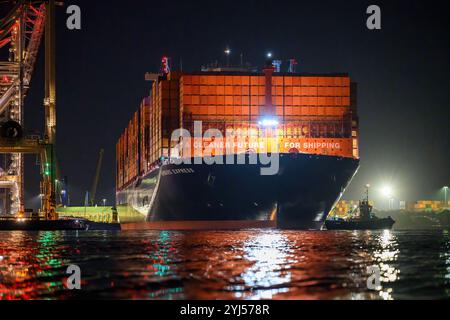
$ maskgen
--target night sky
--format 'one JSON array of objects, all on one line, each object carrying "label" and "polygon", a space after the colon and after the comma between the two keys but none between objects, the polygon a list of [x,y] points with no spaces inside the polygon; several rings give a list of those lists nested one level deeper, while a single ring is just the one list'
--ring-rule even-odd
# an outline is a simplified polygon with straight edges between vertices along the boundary
[{"label": "night sky", "polygon": [[[175,70],[182,58],[184,71],[198,71],[201,65],[224,58],[223,51],[227,45],[233,50],[231,61],[238,64],[240,52],[253,65],[263,66],[266,51],[271,51],[276,59],[298,58],[298,71],[319,73],[346,72],[359,84],[358,102],[361,134],[361,167],[346,195],[350,199],[360,199],[364,185],[370,182],[376,190],[385,184],[391,184],[396,198],[408,200],[437,197],[440,187],[450,183],[450,90],[449,1],[279,1],[174,1],[132,1],[124,2],[67,0],[65,5],[78,4],[82,12],[82,31],[69,31],[65,25],[65,8],[57,8],[57,153],[62,175],[69,176],[71,205],[82,204],[85,190],[90,190],[100,148],[105,148],[105,158],[98,191],[98,199],[107,198],[110,205],[114,199],[115,177],[115,143],[143,97],[149,93],[149,83],[144,81],[145,72],[158,71],[162,54],[171,56]],[[43,45],[26,105],[26,129],[43,131]],[[27,161],[27,206],[38,206],[38,172],[31,170],[36,158],[29,157]],[[380,5],[382,12],[382,30],[371,31],[366,28],[366,8],[372,4]]]}]

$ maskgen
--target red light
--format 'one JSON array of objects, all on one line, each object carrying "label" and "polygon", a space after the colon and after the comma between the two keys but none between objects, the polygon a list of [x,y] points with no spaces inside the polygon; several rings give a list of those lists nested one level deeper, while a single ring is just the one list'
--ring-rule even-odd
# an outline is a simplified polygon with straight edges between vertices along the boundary
[{"label": "red light", "polygon": [[162,59],[161,71],[165,74],[169,73],[170,71],[169,62],[169,58],[167,56],[163,56]]}]

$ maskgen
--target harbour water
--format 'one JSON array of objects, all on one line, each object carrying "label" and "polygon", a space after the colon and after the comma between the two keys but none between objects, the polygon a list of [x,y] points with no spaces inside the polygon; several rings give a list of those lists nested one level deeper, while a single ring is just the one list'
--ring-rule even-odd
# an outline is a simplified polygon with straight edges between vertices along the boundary
[{"label": "harbour water", "polygon": [[[241,231],[192,231],[188,232],[168,231],[75,232],[0,232],[0,299],[187,299],[445,299],[450,297],[450,232],[444,231],[317,232],[282,231],[273,229],[252,229]],[[78,265],[81,271],[81,290],[66,289],[67,269],[69,265]],[[376,266],[381,272],[381,286],[373,290],[367,288],[368,268]]]}]

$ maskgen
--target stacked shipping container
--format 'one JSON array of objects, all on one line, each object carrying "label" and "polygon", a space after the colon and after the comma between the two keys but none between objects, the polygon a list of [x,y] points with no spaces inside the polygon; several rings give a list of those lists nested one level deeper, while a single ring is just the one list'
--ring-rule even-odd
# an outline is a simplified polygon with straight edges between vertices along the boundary
[{"label": "stacked shipping container", "polygon": [[[227,73],[197,73],[183,74],[173,71],[153,83],[150,97],[145,99],[117,144],[117,190],[123,189],[138,177],[152,170],[152,165],[162,157],[170,157],[173,146],[169,144],[172,131],[181,127],[193,132],[194,121],[202,121],[202,131],[212,128],[219,129],[223,132],[230,128],[242,130],[249,134],[260,134],[259,122],[269,111],[281,121],[276,133],[288,146],[301,140],[300,152],[335,155],[346,157],[358,157],[358,122],[356,114],[356,99],[348,76],[344,74],[330,75],[287,75],[275,74],[271,76],[259,74]],[[331,149],[326,146],[339,144],[339,149]],[[272,97],[265,97],[268,91]]]},{"label": "stacked shipping container", "polygon": [[[235,122],[242,123],[242,121],[258,121],[260,116],[260,109],[265,106],[265,76],[199,75],[184,75],[181,80],[181,99],[182,111],[185,115],[190,114],[196,115],[196,119],[203,120]],[[314,116],[325,117],[342,116],[349,112],[350,102],[350,79],[345,76],[338,77],[274,76],[272,83],[272,103],[276,110],[276,115],[282,116],[284,120],[296,120]]]},{"label": "stacked shipping container", "polygon": [[150,111],[151,111],[149,98],[144,98],[139,109],[133,116],[124,132],[120,137],[116,145],[116,180],[117,186],[124,186],[135,180],[137,176],[144,174],[149,170],[148,160],[150,155]]},{"label": "stacked shipping container", "polygon": [[[350,78],[346,75],[316,76],[274,75],[267,84],[267,76],[259,75],[241,75],[217,73],[201,74],[183,75],[180,82],[181,92],[180,110],[183,121],[182,126],[192,132],[194,121],[202,121],[203,129],[218,128],[224,131],[229,128],[238,129],[248,132],[256,131],[261,136],[258,121],[267,114],[273,114],[281,120],[277,135],[284,138],[285,145],[290,146],[295,139],[304,138],[314,146],[325,143],[338,143],[345,152],[342,156],[357,156],[357,129],[356,108],[351,105],[350,92]],[[336,152],[320,148],[307,148],[309,152],[322,154],[339,155],[341,151]],[[266,98],[266,92],[272,92],[268,102]],[[354,142],[348,139],[354,134]],[[271,90],[266,90],[269,84]],[[332,139],[326,141],[320,138]],[[352,125],[352,118],[356,121]]]},{"label": "stacked shipping container", "polygon": [[139,174],[142,175],[149,171],[150,165],[149,158],[150,160],[150,110],[151,112],[150,103],[150,98],[146,97],[142,102],[139,111],[139,115],[140,119],[139,123],[140,137],[140,153],[139,151],[140,157]]}]

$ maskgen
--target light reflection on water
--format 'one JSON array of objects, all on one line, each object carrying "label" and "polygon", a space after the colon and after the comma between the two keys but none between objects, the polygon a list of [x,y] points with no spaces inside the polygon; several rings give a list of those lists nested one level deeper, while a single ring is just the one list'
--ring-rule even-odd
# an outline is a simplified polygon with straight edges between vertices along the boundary
[{"label": "light reflection on water", "polygon": [[[66,249],[61,245],[58,250],[55,250],[56,238],[56,234],[51,232],[43,232],[38,234],[30,239],[25,232],[10,232],[1,234],[0,235],[1,240],[5,234],[9,235],[8,239],[8,243],[1,242],[0,256],[2,256],[0,263],[0,299],[16,299],[14,298],[30,299],[34,298],[35,292],[39,292],[42,298],[47,298],[52,297],[54,293],[65,289],[61,278],[57,276],[58,270],[62,268],[63,262],[59,260],[59,255]],[[22,248],[27,248],[25,256]],[[45,281],[35,281],[35,279],[41,279]]]},{"label": "light reflection on water", "polygon": [[[397,247],[397,243],[395,235],[391,231],[385,230],[378,237],[379,245],[379,249],[375,251],[373,255],[376,263],[374,265],[378,266],[381,272],[381,282],[386,284],[395,282],[399,277],[400,270],[395,267],[393,263],[396,261],[397,257],[400,252]],[[392,288],[388,288],[384,290],[381,287],[379,290],[380,297],[386,300],[392,300]]]},{"label": "light reflection on water", "polygon": [[[164,231],[96,232],[87,233],[67,232],[0,232],[0,299],[60,299],[83,298],[152,299],[383,299],[448,298],[450,294],[450,237],[447,231],[401,232],[307,232],[268,230],[248,230],[244,231],[207,231],[185,232]],[[78,292],[70,291],[65,288],[66,268],[72,264],[80,265],[82,272],[82,290]],[[367,289],[368,266],[378,266],[381,271],[381,287],[374,291]]]},{"label": "light reflection on water", "polygon": [[235,294],[236,298],[267,299],[271,299],[278,293],[288,292],[289,290],[285,285],[291,283],[291,274],[289,270],[282,267],[288,262],[295,263],[295,259],[290,259],[290,244],[287,238],[281,232],[273,232],[255,236],[251,238],[244,243],[244,258],[253,263],[253,265],[246,269],[244,273],[240,275],[245,283],[245,286],[252,289],[250,296],[246,296],[239,292]]}]

